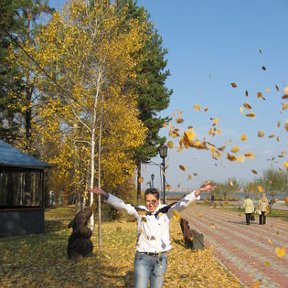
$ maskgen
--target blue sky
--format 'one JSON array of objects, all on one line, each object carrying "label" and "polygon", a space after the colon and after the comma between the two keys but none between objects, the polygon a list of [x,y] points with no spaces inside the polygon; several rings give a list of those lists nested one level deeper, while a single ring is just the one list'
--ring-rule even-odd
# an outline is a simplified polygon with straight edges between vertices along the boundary
[{"label": "blue sky", "polygon": [[[288,85],[287,18],[288,0],[200,0],[142,0],[137,2],[139,6],[144,6],[150,14],[152,22],[163,39],[163,47],[169,51],[166,56],[171,74],[166,85],[174,91],[168,109],[160,114],[170,116],[177,111],[182,111],[184,122],[178,126],[183,132],[189,126],[193,126],[198,137],[206,139],[220,146],[229,139],[233,143],[227,146],[227,153],[230,146],[239,145],[241,154],[248,152],[254,152],[256,156],[254,160],[247,160],[243,163],[227,161],[224,154],[221,159],[216,161],[212,159],[209,152],[192,149],[188,149],[180,153],[174,149],[168,150],[166,180],[173,187],[189,188],[197,186],[207,178],[221,183],[232,177],[247,182],[262,174],[263,169],[282,167],[287,157],[274,162],[266,160],[287,150],[287,133],[282,126],[287,118],[287,110],[281,112],[281,99],[284,87]],[[160,168],[155,165],[143,165],[142,169],[144,177],[143,189],[150,178],[151,173],[155,174],[155,186],[160,188]],[[221,119],[218,126],[222,131],[221,135],[210,138],[207,133],[211,125],[210,117]],[[246,102],[250,103],[256,115],[252,120],[241,114],[239,109]],[[60,10],[63,1],[50,1],[51,5]],[[245,132],[249,139],[245,142],[240,142],[240,135]],[[265,137],[261,138],[257,137],[257,130],[265,130]],[[203,108],[200,112],[193,109],[193,104],[199,104]],[[257,92],[261,92],[266,100],[256,99]],[[162,129],[161,135],[168,136],[168,129]],[[280,138],[278,143],[275,138],[268,138],[273,133]],[[180,163],[186,167],[186,172],[179,169]],[[160,163],[161,159],[157,156],[152,162]],[[198,174],[189,180],[188,175],[194,173]],[[236,89],[231,86],[232,81],[238,84]],[[259,172],[256,176],[252,173],[251,168]],[[202,112],[205,106],[209,107],[208,112]],[[277,121],[281,121],[281,127],[277,128]],[[275,84],[280,88],[279,93],[276,89]],[[249,94],[245,96],[246,89]]]}]

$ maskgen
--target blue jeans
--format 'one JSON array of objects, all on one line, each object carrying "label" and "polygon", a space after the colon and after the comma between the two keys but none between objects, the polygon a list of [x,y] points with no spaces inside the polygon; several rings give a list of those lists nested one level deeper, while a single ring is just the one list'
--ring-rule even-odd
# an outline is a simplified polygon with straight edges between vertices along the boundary
[{"label": "blue jeans", "polygon": [[134,288],[148,288],[148,284],[150,281],[150,288],[161,288],[163,284],[164,278],[164,273],[166,272],[167,262],[167,256],[166,252],[162,253],[161,256],[151,256],[140,252],[136,252],[134,264]]}]

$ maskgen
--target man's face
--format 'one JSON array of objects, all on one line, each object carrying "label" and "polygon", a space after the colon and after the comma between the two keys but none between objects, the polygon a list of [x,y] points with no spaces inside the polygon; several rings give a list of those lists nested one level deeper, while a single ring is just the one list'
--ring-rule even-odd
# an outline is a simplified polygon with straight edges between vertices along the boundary
[{"label": "man's face", "polygon": [[159,204],[159,200],[152,194],[147,194],[145,198],[146,206],[148,210],[152,213],[156,210]]}]

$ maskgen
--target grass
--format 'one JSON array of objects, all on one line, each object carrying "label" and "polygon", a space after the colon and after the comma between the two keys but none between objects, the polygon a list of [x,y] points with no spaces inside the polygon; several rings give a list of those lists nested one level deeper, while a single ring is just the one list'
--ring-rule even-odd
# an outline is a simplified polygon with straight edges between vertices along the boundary
[{"label": "grass", "polygon": [[[93,287],[109,288],[114,287],[133,287],[133,263],[135,251],[136,235],[136,223],[127,221],[111,221],[102,223],[102,251],[100,252],[98,246],[97,228],[96,226],[92,239],[94,246],[93,254],[76,263],[68,260],[66,255],[67,241],[71,231],[66,227],[76,213],[76,207],[60,207],[47,210],[45,214],[46,224],[46,232],[42,234],[4,238],[0,238],[0,257],[1,267],[0,272],[1,288],[16,287],[27,287],[31,288],[46,287],[60,288]],[[171,221],[171,239],[173,248],[169,253],[168,269],[166,274],[164,287],[204,287],[219,288],[226,287],[237,288],[242,286],[238,280],[227,271],[214,259],[213,251],[208,249],[193,251],[184,247],[182,234],[178,222]]]}]

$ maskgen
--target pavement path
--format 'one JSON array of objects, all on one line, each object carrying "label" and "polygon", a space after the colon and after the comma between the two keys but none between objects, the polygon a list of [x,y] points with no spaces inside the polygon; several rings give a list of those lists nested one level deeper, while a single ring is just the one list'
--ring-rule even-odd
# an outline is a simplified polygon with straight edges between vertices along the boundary
[{"label": "pavement path", "polygon": [[[256,221],[252,221],[250,226],[246,225],[244,213],[239,211],[239,213],[216,208],[212,208],[198,204],[182,212],[182,217],[189,221],[190,228],[196,230],[204,235],[204,242],[206,247],[212,246],[216,257],[229,271],[240,279],[245,286],[250,287],[273,288],[288,288],[288,222],[282,221],[278,219],[267,217],[266,225],[258,225],[258,215]],[[278,257],[275,251],[276,247],[285,247],[287,253],[283,258]],[[257,286],[258,281],[262,284]]]}]

